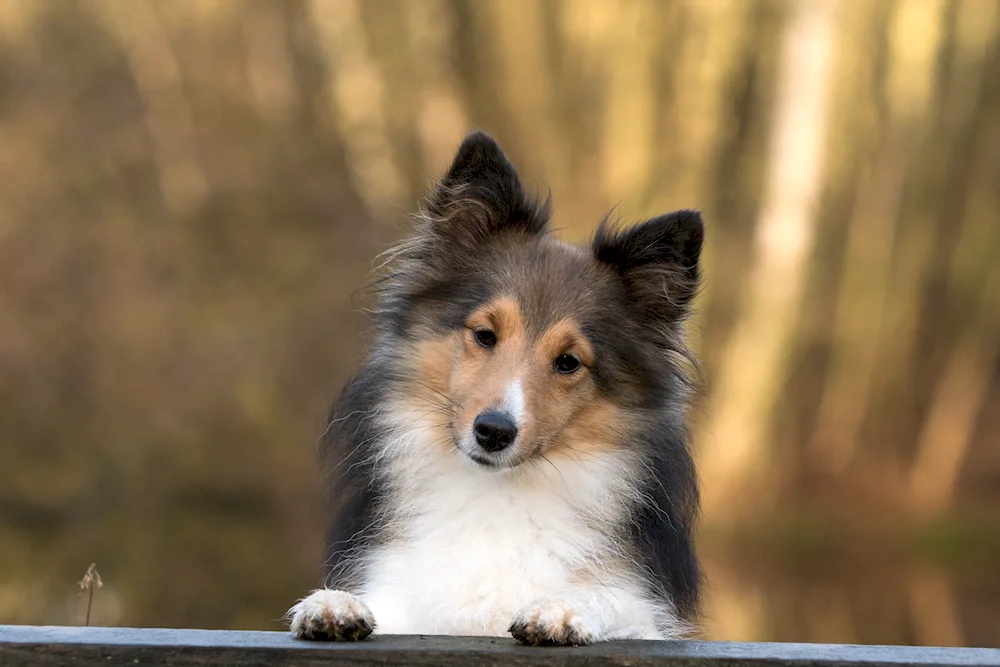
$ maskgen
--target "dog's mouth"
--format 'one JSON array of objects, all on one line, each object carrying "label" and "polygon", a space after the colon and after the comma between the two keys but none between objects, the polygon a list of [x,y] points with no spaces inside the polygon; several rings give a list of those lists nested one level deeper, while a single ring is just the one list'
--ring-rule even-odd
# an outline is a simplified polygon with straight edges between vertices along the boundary
[{"label": "dog's mouth", "polygon": [[467,457],[475,463],[486,468],[499,468],[504,467],[499,462],[482,455],[476,454],[467,454]]},{"label": "dog's mouth", "polygon": [[461,456],[474,464],[477,468],[489,471],[502,471],[517,468],[523,463],[523,458],[516,455],[514,446],[501,452],[493,453],[483,451],[474,445],[469,445],[460,441],[456,437],[455,446]]}]

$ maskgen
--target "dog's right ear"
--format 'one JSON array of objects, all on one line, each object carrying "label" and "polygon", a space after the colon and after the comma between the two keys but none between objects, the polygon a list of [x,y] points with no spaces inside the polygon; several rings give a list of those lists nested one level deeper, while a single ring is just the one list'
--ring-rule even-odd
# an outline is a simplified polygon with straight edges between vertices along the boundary
[{"label": "dog's right ear", "polygon": [[549,203],[540,204],[533,198],[527,196],[515,169],[495,140],[484,132],[474,131],[464,139],[446,175],[428,196],[429,231],[437,236],[442,236],[463,247],[469,248],[497,234],[513,232],[530,235],[545,234],[549,216]]}]

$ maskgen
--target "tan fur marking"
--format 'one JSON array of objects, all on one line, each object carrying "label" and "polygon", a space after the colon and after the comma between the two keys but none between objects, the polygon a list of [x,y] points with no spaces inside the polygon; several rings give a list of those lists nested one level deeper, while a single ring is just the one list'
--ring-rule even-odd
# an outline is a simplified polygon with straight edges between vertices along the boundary
[{"label": "tan fur marking", "polygon": [[419,412],[428,414],[431,422],[438,426],[441,430],[440,436],[433,439],[443,451],[453,451],[452,432],[456,411],[451,394],[451,383],[452,369],[463,354],[462,350],[461,333],[457,333],[451,335],[421,342],[417,347],[416,354],[419,378],[416,386],[412,386],[413,393],[407,398]]},{"label": "tan fur marking", "polygon": [[[417,354],[420,378],[424,386],[419,388],[433,392],[448,392],[452,367],[460,356],[460,345],[457,333],[449,336],[423,341],[417,347]],[[441,400],[439,395],[436,400]]]},{"label": "tan fur marking", "polygon": [[572,320],[565,319],[558,322],[544,332],[537,346],[540,354],[553,360],[560,354],[573,354],[578,357],[584,366],[591,367],[594,362],[594,354],[592,348],[577,326]]},{"label": "tan fur marking", "polygon": [[622,416],[618,408],[608,401],[597,396],[595,390],[595,396],[590,398],[567,425],[558,441],[552,443],[546,454],[549,458],[585,458],[599,452],[612,450],[618,447],[618,440],[615,436],[615,431],[619,429]]},{"label": "tan fur marking", "polygon": [[523,337],[525,332],[523,320],[519,306],[512,297],[501,297],[484,307],[472,313],[468,319],[467,326],[471,329],[486,328],[495,332],[500,340],[511,338]]}]

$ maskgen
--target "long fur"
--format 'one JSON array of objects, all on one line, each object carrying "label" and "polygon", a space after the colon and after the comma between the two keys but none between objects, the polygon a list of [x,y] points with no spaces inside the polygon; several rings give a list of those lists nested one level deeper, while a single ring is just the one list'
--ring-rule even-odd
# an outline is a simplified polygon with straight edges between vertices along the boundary
[{"label": "long fur", "polygon": [[[701,575],[692,541],[698,509],[698,488],[684,417],[695,360],[684,344],[681,327],[698,287],[703,226],[697,211],[677,211],[627,228],[605,219],[587,250],[566,245],[548,236],[549,205],[527,196],[512,165],[492,138],[477,132],[467,136],[446,176],[434,187],[409,239],[388,253],[377,287],[376,339],[370,356],[334,404],[322,442],[333,518],[327,537],[324,587],[291,609],[293,633],[306,638],[360,638],[372,624],[378,632],[501,635],[510,632],[526,643],[585,643],[623,637],[668,638],[684,636],[697,618]],[[594,357],[572,405],[539,396],[562,423],[539,422],[537,442],[523,444],[517,466],[487,471],[466,457],[469,437],[459,424],[472,399],[448,385],[462,359],[461,345],[470,314],[510,297],[525,340],[540,341],[551,328],[570,322]],[[599,409],[608,419],[589,419]]]}]

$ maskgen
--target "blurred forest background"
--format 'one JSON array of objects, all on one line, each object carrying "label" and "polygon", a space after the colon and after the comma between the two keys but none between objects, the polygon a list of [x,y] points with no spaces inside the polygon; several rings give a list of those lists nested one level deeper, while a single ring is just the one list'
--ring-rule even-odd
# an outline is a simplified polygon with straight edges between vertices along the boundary
[{"label": "blurred forest background", "polygon": [[691,336],[705,363],[707,389],[692,417],[707,504],[700,541],[710,579],[705,635],[725,639],[1000,646],[1000,3],[996,0],[492,0],[2,0],[0,15],[0,623],[83,623],[85,602],[74,585],[93,560],[106,582],[94,600],[94,624],[277,629],[288,605],[317,582],[323,524],[314,449],[329,403],[365,351],[365,302],[356,295],[379,251],[401,236],[429,178],[441,173],[466,130],[478,126],[496,135],[531,185],[551,188],[563,237],[584,241],[609,207],[633,219],[681,207],[702,208],[708,223],[705,291]]}]

